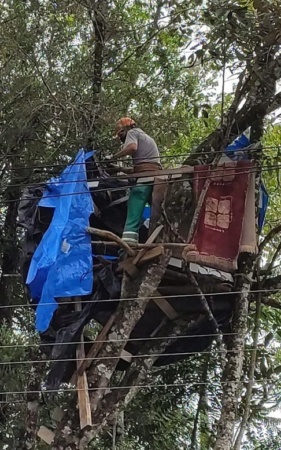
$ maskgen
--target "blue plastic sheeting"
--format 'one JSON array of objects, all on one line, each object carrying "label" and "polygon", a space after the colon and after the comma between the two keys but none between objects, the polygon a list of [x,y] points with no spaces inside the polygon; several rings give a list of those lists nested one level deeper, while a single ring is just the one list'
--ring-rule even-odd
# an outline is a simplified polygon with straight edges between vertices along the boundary
[{"label": "blue plastic sheeting", "polygon": [[151,213],[151,209],[150,205],[147,204],[144,209],[143,214],[143,216],[142,216],[145,222],[146,219],[150,219]]},{"label": "blue plastic sheeting", "polygon": [[60,178],[65,182],[51,188],[60,193],[56,198],[54,215],[51,224],[42,239],[33,256],[26,282],[30,290],[33,299],[39,301],[36,313],[36,327],[39,332],[43,332],[48,328],[54,312],[57,308],[55,297],[67,297],[91,294],[93,287],[92,256],[90,235],[85,231],[89,223],[89,217],[93,210],[92,198],[88,189],[86,172],[84,151],[80,150],[73,164],[67,167]]},{"label": "blue plastic sheeting", "polygon": [[[61,194],[64,186],[68,181],[68,176],[70,169],[73,166],[69,164],[59,177],[53,177],[48,181],[44,192],[42,198],[39,203],[39,206],[44,207],[52,208],[56,208],[58,201],[59,197]],[[96,151],[91,151],[86,153],[84,157],[84,161],[90,158]],[[80,164],[76,163],[77,171],[79,171],[79,166]],[[83,152],[83,148],[79,151]],[[82,183],[80,183],[81,187],[82,189]]]},{"label": "blue plastic sheeting", "polygon": [[118,259],[118,257],[117,256],[107,255],[92,255],[98,257],[100,256],[105,259],[110,261],[114,261]]},{"label": "blue plastic sheeting", "polygon": [[250,140],[248,139],[246,135],[243,134],[240,136],[232,143],[227,147],[226,146],[225,153],[232,159],[236,159],[237,155],[237,159],[241,160],[242,159],[248,159],[248,156],[246,152],[239,152],[239,150],[241,150],[247,147],[251,144]]},{"label": "blue plastic sheeting", "polygon": [[263,183],[261,183],[260,190],[259,212],[258,219],[258,225],[259,231],[261,231],[264,225],[266,213],[269,201],[269,196]]},{"label": "blue plastic sheeting", "polygon": [[[225,149],[225,154],[233,160],[244,160],[249,158],[247,152],[239,151],[244,148],[249,146],[251,143],[249,139],[243,134]],[[261,180],[260,187],[259,212],[258,215],[258,227],[260,232],[263,227],[265,220],[266,213],[269,201],[269,197],[264,184]]]}]

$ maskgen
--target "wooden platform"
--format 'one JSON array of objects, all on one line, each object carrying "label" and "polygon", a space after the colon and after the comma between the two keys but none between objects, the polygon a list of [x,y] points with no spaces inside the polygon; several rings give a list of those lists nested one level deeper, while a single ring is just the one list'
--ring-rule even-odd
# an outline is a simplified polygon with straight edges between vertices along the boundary
[{"label": "wooden platform", "polygon": [[[139,173],[125,174],[119,175],[111,179],[114,180],[128,180],[133,178],[137,179],[137,183],[149,182],[154,181],[155,178],[165,181],[173,179],[173,180],[181,178],[185,174],[191,174],[195,171],[193,166],[183,166],[178,168],[172,169],[167,169],[152,171],[148,171]],[[88,181],[88,189],[99,187],[99,179],[93,179]],[[111,177],[108,177],[108,181],[110,181]]]}]

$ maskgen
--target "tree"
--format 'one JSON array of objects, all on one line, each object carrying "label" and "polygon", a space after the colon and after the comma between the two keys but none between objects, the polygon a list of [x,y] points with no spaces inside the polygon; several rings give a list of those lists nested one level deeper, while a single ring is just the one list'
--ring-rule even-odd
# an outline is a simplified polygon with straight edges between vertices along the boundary
[{"label": "tree", "polygon": [[[1,300],[4,312],[2,330],[4,343],[13,343],[18,328],[23,339],[30,335],[28,342],[33,343],[30,326],[21,320],[23,308],[14,309],[7,307],[12,303],[23,304],[23,290],[11,275],[17,272],[19,260],[14,244],[20,236],[16,229],[17,202],[23,185],[47,178],[52,172],[56,173],[79,145],[94,146],[109,152],[115,148],[111,140],[111,125],[117,116],[128,112],[134,115],[145,128],[156,137],[161,147],[168,155],[187,154],[186,163],[210,162],[230,141],[251,125],[253,142],[260,141],[265,129],[264,144],[277,139],[265,121],[280,105],[280,94],[276,93],[276,84],[280,78],[280,8],[277,2],[210,2],[203,7],[196,2],[141,1],[124,3],[120,1],[54,2],[22,2],[9,0],[2,5],[2,85],[1,94],[2,114],[1,133],[3,217],[2,221]],[[273,387],[268,392],[240,389],[240,382],[248,372],[248,364],[255,368],[255,378],[271,378],[278,366],[278,357],[271,361],[270,368],[264,372],[264,361],[270,358],[258,348],[259,339],[253,338],[256,354],[250,361],[243,343],[248,330],[248,302],[252,300],[250,293],[252,276],[256,281],[257,262],[246,254],[240,266],[235,288],[238,293],[235,300],[236,309],[232,321],[233,331],[238,334],[228,341],[228,360],[225,366],[223,390],[215,391],[221,401],[218,406],[221,417],[217,425],[218,414],[207,413],[210,424],[206,424],[200,384],[192,393],[194,399],[199,398],[196,427],[192,434],[200,437],[202,448],[231,449],[235,426],[241,416],[241,443],[248,423],[257,420],[269,397],[277,398]],[[108,380],[92,366],[91,377],[95,386],[101,386],[100,396],[92,395],[93,413],[97,427],[79,440],[81,448],[95,436],[114,424],[116,416],[124,406],[127,393],[132,398],[136,391],[131,387],[145,384],[151,378],[152,357],[133,362],[122,383],[130,388],[103,394],[115,369],[112,360],[108,360]],[[159,264],[150,266],[134,286],[124,278],[123,296],[139,296],[148,301],[150,293],[156,289],[170,255],[165,255]],[[269,233],[261,246],[270,270],[259,269],[259,282],[264,290],[278,286],[278,271],[274,266],[279,254],[278,228],[272,231],[268,228]],[[224,116],[217,100],[209,101],[208,92],[216,84],[205,75],[207,71],[215,77],[225,66],[230,67],[239,79],[234,95],[223,99]],[[118,327],[125,329],[127,337],[146,306],[144,300],[142,308],[128,302],[118,309]],[[177,218],[183,216],[189,200],[190,190],[176,184],[169,188],[168,199],[176,195],[187,200],[178,210],[167,201],[165,208],[170,223],[176,229]],[[73,434],[58,432],[56,448],[78,448],[75,422],[71,421]],[[11,390],[23,390],[16,386],[26,385],[33,371],[38,371],[37,387],[42,376],[40,366],[34,364],[17,370],[20,379]],[[268,305],[255,325],[264,331],[270,322],[277,329],[278,313]],[[18,359],[37,360],[36,353],[24,351],[21,356],[13,351],[6,356],[12,362]],[[182,332],[178,324],[171,323],[160,331],[166,336]],[[7,431],[7,407],[15,416],[16,404],[3,405],[2,423]],[[123,346],[112,343],[101,355],[119,355]],[[195,357],[184,370],[196,369],[199,379],[203,376],[202,368]],[[183,424],[178,431],[179,447],[186,441],[180,435],[188,432],[191,439],[192,429]],[[178,410],[177,399],[183,400],[188,393],[181,392],[172,398],[172,415]],[[169,226],[164,222],[163,240],[177,240]],[[142,349],[145,354],[162,352],[169,339],[164,344]],[[20,429],[14,426],[8,442],[19,442]],[[37,417],[30,423],[32,446],[36,448],[34,433]],[[188,411],[183,407],[177,416],[180,423],[193,408]],[[262,166],[262,154],[259,150],[255,155],[257,165]],[[3,369],[11,376],[15,367],[11,364]],[[1,377],[2,391],[7,390],[7,378]],[[151,445],[152,432],[141,445]],[[270,302],[266,293],[257,302]],[[208,376],[216,365],[214,360],[209,366]],[[267,158],[273,160],[274,151],[269,150]],[[172,417],[164,423],[175,425]],[[161,429],[161,419],[153,419]],[[4,403],[10,396],[1,394]],[[177,376],[168,370],[173,381]],[[6,322],[14,332],[8,333]],[[278,195],[274,195],[274,202],[279,203]],[[276,188],[272,179],[271,193]],[[129,426],[139,434],[138,427]],[[186,52],[194,52],[188,59]],[[150,292],[144,282],[149,282]],[[216,426],[216,433],[209,431]]]}]

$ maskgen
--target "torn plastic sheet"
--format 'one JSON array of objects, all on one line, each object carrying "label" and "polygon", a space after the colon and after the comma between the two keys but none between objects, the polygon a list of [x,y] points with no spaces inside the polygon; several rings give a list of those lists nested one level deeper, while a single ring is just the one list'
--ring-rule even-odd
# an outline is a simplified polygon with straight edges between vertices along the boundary
[{"label": "torn plastic sheet", "polygon": [[[68,184],[68,178],[70,170],[72,170],[74,174],[76,168],[77,172],[79,172],[80,168],[79,166],[84,165],[84,162],[92,156],[96,151],[91,151],[84,154],[84,159],[83,163],[78,163],[75,159],[74,163],[66,167],[62,174],[56,177],[49,179],[44,190],[42,198],[39,203],[39,206],[44,207],[52,208],[56,208],[57,204],[58,204],[58,200],[64,188],[65,184]],[[83,185],[80,181],[80,187],[81,193]],[[85,152],[82,148],[79,152]],[[84,180],[87,178],[85,170],[85,176]]]},{"label": "torn plastic sheet", "polygon": [[[75,358],[76,342],[80,340],[80,337],[84,327],[93,317],[103,317],[102,323],[106,323],[110,316],[117,309],[118,303],[115,299],[120,297],[121,285],[121,277],[115,272],[116,266],[108,264],[100,268],[95,270],[95,289],[88,303],[84,304],[81,312],[76,312],[72,313],[73,316],[72,323],[59,329],[57,333],[51,356],[52,364],[51,369],[47,377],[45,387],[50,390],[59,389],[61,382],[68,382],[76,367],[76,362],[70,360]],[[64,318],[61,315],[60,321]],[[62,315],[66,313],[61,312]]]},{"label": "torn plastic sheet", "polygon": [[56,206],[53,218],[50,226],[44,235],[32,258],[26,283],[30,290],[33,299],[39,301],[36,313],[36,327],[39,332],[43,332],[48,328],[54,312],[58,307],[55,297],[66,297],[86,295],[91,294],[93,287],[92,256],[90,235],[85,231],[89,223],[89,218],[93,210],[92,198],[88,189],[86,178],[85,157],[84,151],[80,150],[73,164],[67,167],[64,172],[64,178],[66,182],[62,184],[60,195],[56,199]]},{"label": "torn plastic sheet", "polygon": [[45,189],[44,184],[25,188],[21,197],[18,209],[18,224],[30,232],[34,232],[34,225],[38,209],[39,198],[41,198]]},{"label": "torn plastic sheet", "polygon": [[225,148],[225,154],[234,160],[248,159],[248,156],[246,152],[242,150],[251,145],[251,143],[248,137],[243,133],[242,135],[238,137],[238,138]]}]

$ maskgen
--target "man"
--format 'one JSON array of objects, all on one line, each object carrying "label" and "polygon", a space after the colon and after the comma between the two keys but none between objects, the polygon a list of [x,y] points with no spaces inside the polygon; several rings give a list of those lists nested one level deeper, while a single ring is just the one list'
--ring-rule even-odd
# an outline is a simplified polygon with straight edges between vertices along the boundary
[{"label": "man", "polygon": [[[130,155],[133,161],[133,168],[125,172],[129,173],[139,173],[147,171],[153,171],[161,169],[160,157],[157,145],[154,140],[136,125],[135,121],[128,117],[119,119],[116,125],[116,137],[124,144],[122,149],[115,154],[116,159]],[[150,183],[141,183],[131,188],[128,204],[127,217],[122,238],[124,240],[131,243],[138,243],[139,237],[139,229],[141,225],[142,217],[146,202],[150,203],[153,189],[153,185],[150,180]]]}]

